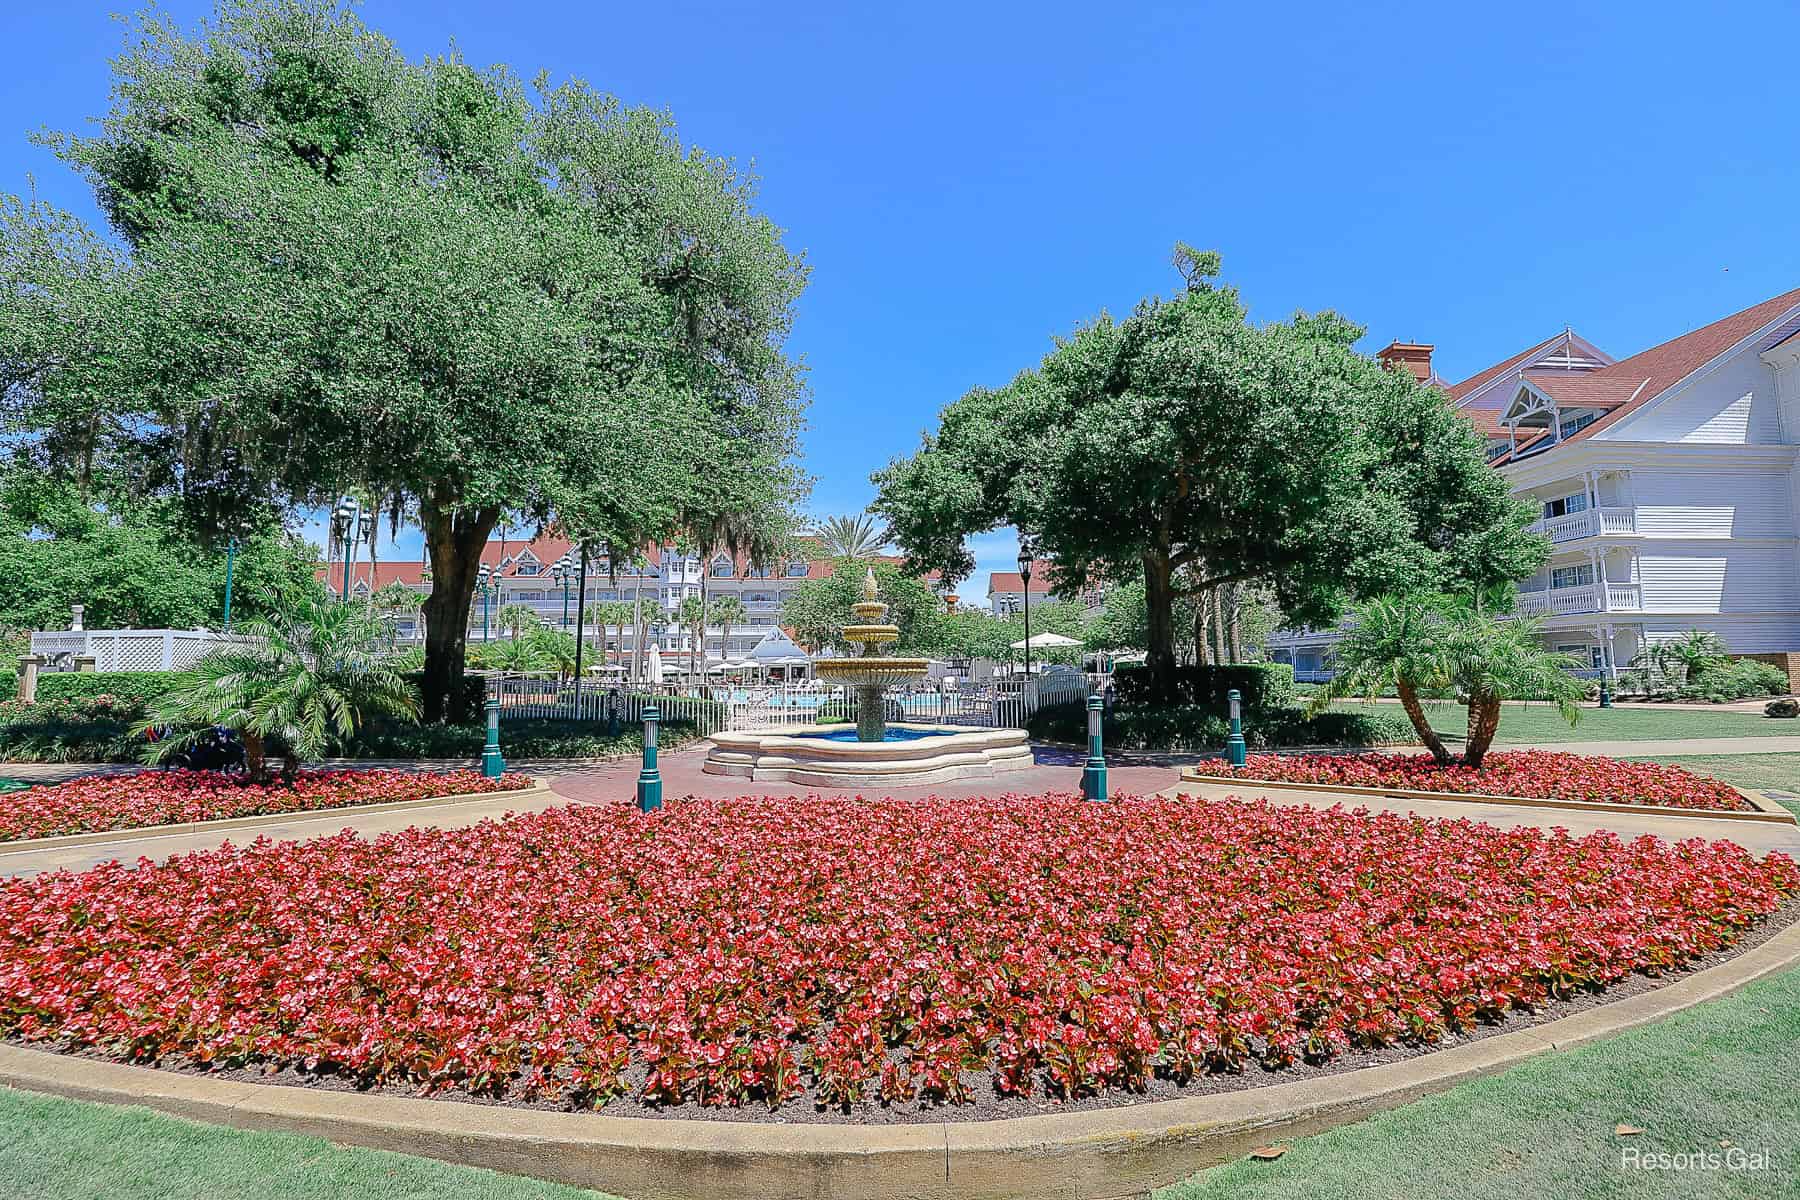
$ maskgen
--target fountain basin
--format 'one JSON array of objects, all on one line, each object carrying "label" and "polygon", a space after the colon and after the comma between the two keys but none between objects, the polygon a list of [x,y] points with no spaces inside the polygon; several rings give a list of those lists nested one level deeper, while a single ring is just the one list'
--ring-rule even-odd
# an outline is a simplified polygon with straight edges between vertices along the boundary
[{"label": "fountain basin", "polygon": [[784,782],[827,787],[915,786],[971,778],[986,778],[1031,767],[1034,761],[1024,729],[944,729],[925,725],[891,724],[883,741],[858,741],[853,726],[797,725],[756,732],[717,732],[702,768],[705,773],[763,782]]}]

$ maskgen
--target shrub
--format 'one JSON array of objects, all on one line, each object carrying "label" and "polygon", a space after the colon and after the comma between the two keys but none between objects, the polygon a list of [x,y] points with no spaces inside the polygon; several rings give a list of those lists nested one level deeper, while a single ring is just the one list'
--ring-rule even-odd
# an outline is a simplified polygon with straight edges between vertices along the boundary
[{"label": "shrub", "polygon": [[0,704],[0,762],[136,762],[146,742],[131,731],[144,714],[143,702],[98,695],[90,697],[41,699],[31,705],[13,699]]},{"label": "shrub", "polygon": [[184,672],[64,672],[39,674],[37,695],[40,700],[79,700],[110,696],[121,701],[130,701],[146,706],[178,687],[185,677]]},{"label": "shrub", "polygon": [[[503,721],[500,732],[502,753],[509,759],[562,758],[603,758],[641,753],[641,727],[631,723],[622,724],[619,736],[609,738],[604,720],[525,719]],[[386,724],[363,730],[342,750],[346,758],[442,759],[466,759],[480,756],[485,742],[484,724],[410,726]],[[671,750],[700,736],[692,722],[677,720],[659,724],[659,745]]]},{"label": "shrub", "polygon": [[1800,717],[1800,700],[1792,698],[1783,698],[1769,702],[1764,709],[1765,716],[1777,718],[1793,718]]},{"label": "shrub", "polygon": [[1121,705],[1147,704],[1160,699],[1172,700],[1176,704],[1202,706],[1221,716],[1227,713],[1227,692],[1235,687],[1241,694],[1244,714],[1248,716],[1276,709],[1295,706],[1298,699],[1292,665],[1283,663],[1255,663],[1210,666],[1186,666],[1177,669],[1174,682],[1176,695],[1171,698],[1152,697],[1150,675],[1140,666],[1121,666],[1113,676],[1116,698]]},{"label": "shrub", "polygon": [[[1244,733],[1247,745],[1267,748],[1301,746],[1379,746],[1411,743],[1416,735],[1402,713],[1328,711],[1311,717],[1298,707],[1283,707],[1245,718]],[[1228,721],[1204,705],[1130,706],[1116,705],[1103,720],[1103,738],[1108,748],[1159,751],[1213,750],[1223,746],[1228,736]],[[1027,722],[1031,737],[1041,740],[1079,743],[1086,738],[1086,706],[1078,703],[1045,707]]]}]

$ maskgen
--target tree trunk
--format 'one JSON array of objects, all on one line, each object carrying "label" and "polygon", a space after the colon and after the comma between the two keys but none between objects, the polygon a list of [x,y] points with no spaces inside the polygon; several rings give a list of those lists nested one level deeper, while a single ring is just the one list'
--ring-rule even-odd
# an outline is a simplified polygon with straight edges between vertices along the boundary
[{"label": "tree trunk", "polygon": [[1193,626],[1193,659],[1195,667],[1208,665],[1209,658],[1207,650],[1208,639],[1205,620],[1205,606],[1196,600],[1194,605]]},{"label": "tree trunk", "polygon": [[1423,743],[1431,753],[1436,763],[1441,766],[1449,764],[1451,757],[1439,736],[1430,724],[1416,691],[1410,683],[1396,680],[1396,689],[1399,699],[1406,714]]},{"label": "tree trunk", "polygon": [[240,732],[245,754],[245,767],[248,778],[253,782],[261,783],[267,781],[266,751],[263,736],[247,729]]},{"label": "tree trunk", "polygon": [[1232,662],[1244,662],[1241,622],[1241,608],[1240,585],[1236,583],[1227,584],[1228,608],[1228,630],[1230,654]]},{"label": "tree trunk", "polygon": [[467,636],[481,553],[500,515],[497,508],[490,507],[463,513],[449,513],[431,504],[421,504],[421,520],[432,571],[433,587],[423,606],[426,629],[422,718],[428,722],[444,721],[448,715],[449,702],[457,692],[464,673]]},{"label": "tree trunk", "polygon": [[1464,750],[1464,764],[1472,768],[1479,768],[1495,737],[1500,720],[1502,704],[1498,698],[1470,698],[1469,705],[1468,734]]},{"label": "tree trunk", "polygon": [[1225,611],[1221,589],[1215,587],[1210,592],[1208,602],[1212,612],[1212,630],[1214,641],[1215,661],[1222,665],[1235,661],[1230,658],[1225,627]]},{"label": "tree trunk", "polygon": [[1176,675],[1174,613],[1174,593],[1168,555],[1156,551],[1147,551],[1143,556],[1146,590],[1146,668],[1152,696],[1162,700],[1174,697]]}]

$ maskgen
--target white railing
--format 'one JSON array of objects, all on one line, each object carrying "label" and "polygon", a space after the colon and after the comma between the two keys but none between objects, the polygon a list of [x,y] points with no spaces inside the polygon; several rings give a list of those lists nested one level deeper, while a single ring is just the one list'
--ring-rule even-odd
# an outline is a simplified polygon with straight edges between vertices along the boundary
[{"label": "white railing", "polygon": [[1530,525],[1533,531],[1544,533],[1554,542],[1564,542],[1601,534],[1629,534],[1635,532],[1635,509],[1630,507],[1602,507],[1539,520]]},{"label": "white railing", "polygon": [[1607,609],[1633,611],[1642,608],[1641,585],[1633,583],[1606,583]]},{"label": "white railing", "polygon": [[1304,668],[1296,668],[1293,672],[1295,681],[1299,683],[1322,683],[1329,682],[1334,676],[1334,671],[1323,668],[1308,669]]},{"label": "white railing", "polygon": [[231,643],[240,643],[249,639],[203,630],[145,629],[115,630],[65,630],[32,633],[31,654],[44,656],[52,670],[74,670],[76,657],[92,656],[97,672],[139,672],[180,670],[192,665],[216,647]]},{"label": "white railing", "polygon": [[1560,615],[1600,611],[1598,594],[1593,584],[1574,587],[1556,588],[1522,591],[1518,594],[1517,609],[1523,615]]}]

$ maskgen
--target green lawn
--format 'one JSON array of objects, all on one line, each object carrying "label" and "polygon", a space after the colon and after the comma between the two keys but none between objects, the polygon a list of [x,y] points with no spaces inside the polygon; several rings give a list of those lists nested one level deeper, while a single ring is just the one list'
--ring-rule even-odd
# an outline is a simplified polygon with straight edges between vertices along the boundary
[{"label": "green lawn", "polygon": [[[1535,704],[1523,706],[1509,705],[1504,708],[1497,743],[1675,739],[1680,738],[1727,737],[1800,736],[1800,722],[1768,718],[1756,713],[1694,711],[1682,709],[1603,709],[1583,705],[1579,722],[1571,728],[1552,706]],[[1448,702],[1427,705],[1433,727],[1441,732],[1459,737],[1466,731],[1466,709]],[[1337,708],[1398,713],[1399,705],[1340,702]]]},{"label": "green lawn", "polygon": [[0,1088],[0,1195],[10,1200],[447,1200],[605,1200],[600,1193],[397,1154],[337,1146],[318,1138],[276,1133],[243,1132],[166,1117],[146,1110],[83,1103]]},{"label": "green lawn", "polygon": [[[1521,1200],[1525,1198],[1685,1200],[1692,1197],[1763,1198],[1800,1195],[1800,1115],[1794,1104],[1793,1055],[1800,1042],[1800,971],[1791,971],[1655,1024],[1564,1054],[1547,1055],[1507,1072],[1323,1134],[1293,1142],[1287,1155],[1271,1162],[1237,1160],[1157,1193],[1155,1200]],[[1749,1150],[1771,1150],[1771,1170],[1648,1171],[1621,1167],[1621,1152],[1630,1145],[1648,1153],[1723,1152],[1721,1140]],[[1624,1139],[1613,1132],[1620,1121],[1647,1131]]]},{"label": "green lawn", "polygon": [[[1740,787],[1757,790],[1774,790],[1800,794],[1800,754],[1773,753],[1742,755],[1687,755],[1635,758],[1630,761],[1652,761],[1681,766],[1696,773],[1711,776]],[[1800,815],[1800,799],[1783,799],[1777,796],[1776,801]]]},{"label": "green lawn", "polygon": [[[1272,1163],[1238,1160],[1161,1191],[1155,1200],[1517,1200],[1525,1197],[1604,1198],[1768,1197],[1793,1194],[1800,1165],[1800,1115],[1793,1104],[1793,1054],[1800,1041],[1800,971],[1792,971],[1642,1029],[1565,1054],[1554,1054],[1365,1121],[1291,1143],[1289,1154]],[[12,1200],[409,1200],[602,1200],[596,1193],[394,1154],[341,1147],[307,1136],[229,1131],[130,1108],[93,1105],[0,1089],[0,1194]],[[1670,1153],[1717,1150],[1722,1139],[1749,1150],[1771,1149],[1774,1169],[1758,1173],[1625,1171],[1619,1164],[1623,1146]],[[1647,1130],[1634,1140],[1614,1136],[1621,1120]]]}]

